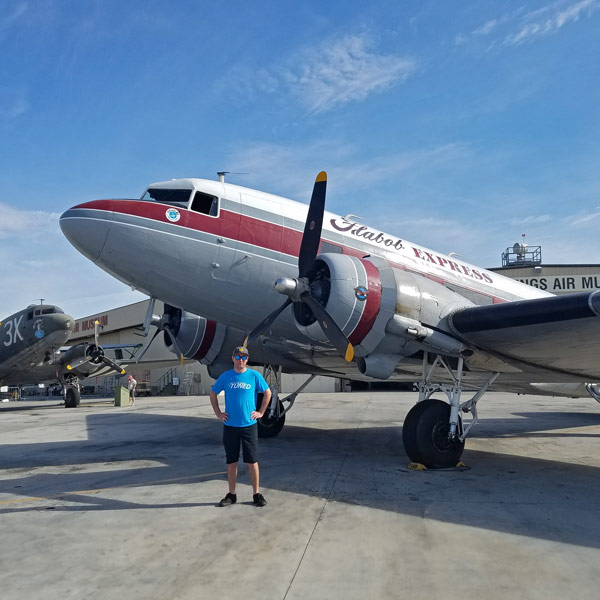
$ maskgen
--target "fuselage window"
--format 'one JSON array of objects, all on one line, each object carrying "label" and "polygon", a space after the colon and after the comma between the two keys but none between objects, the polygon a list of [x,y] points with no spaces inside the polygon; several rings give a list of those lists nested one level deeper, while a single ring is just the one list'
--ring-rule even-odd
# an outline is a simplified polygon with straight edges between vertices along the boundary
[{"label": "fuselage window", "polygon": [[215,217],[218,215],[218,209],[219,205],[217,197],[196,190],[191,206],[191,210],[200,213]]},{"label": "fuselage window", "polygon": [[187,208],[191,193],[191,190],[186,189],[148,188],[140,200],[145,201],[153,201],[182,208]]}]

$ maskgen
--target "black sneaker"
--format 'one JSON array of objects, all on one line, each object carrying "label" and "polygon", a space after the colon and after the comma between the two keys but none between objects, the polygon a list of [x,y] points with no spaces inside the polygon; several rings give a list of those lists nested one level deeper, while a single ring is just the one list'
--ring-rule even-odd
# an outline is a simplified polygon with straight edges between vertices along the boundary
[{"label": "black sneaker", "polygon": [[236,503],[237,502],[237,498],[236,494],[228,493],[227,494],[219,503],[219,507],[229,506]]},{"label": "black sneaker", "polygon": [[264,497],[261,493],[257,493],[253,495],[253,501],[256,506],[262,507],[266,505],[267,503]]}]

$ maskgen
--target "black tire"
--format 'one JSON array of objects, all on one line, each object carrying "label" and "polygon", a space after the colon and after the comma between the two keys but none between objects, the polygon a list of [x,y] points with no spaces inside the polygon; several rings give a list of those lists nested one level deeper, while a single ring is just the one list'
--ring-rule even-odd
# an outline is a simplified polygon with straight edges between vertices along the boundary
[{"label": "black tire", "polygon": [[[257,421],[258,427],[258,436],[261,438],[268,438],[275,437],[280,433],[284,426],[285,422],[285,414],[281,414],[280,418],[269,418],[269,412],[270,402],[263,417]],[[283,411],[283,406],[282,402],[278,400],[278,405],[280,413]],[[258,404],[262,403],[262,394],[261,394],[257,403]]]},{"label": "black tire", "polygon": [[421,401],[412,407],[405,418],[403,425],[402,432],[403,443],[405,451],[411,461],[417,463],[423,463],[423,460],[419,451],[417,440],[417,425],[423,411],[426,407],[426,401]]},{"label": "black tire", "polygon": [[80,391],[76,388],[69,388],[66,390],[65,401],[65,408],[77,408],[80,404]]},{"label": "black tire", "polygon": [[409,413],[403,427],[403,439],[406,451],[413,462],[419,462],[430,468],[446,468],[456,466],[462,455],[465,443],[457,438],[453,439],[448,438],[450,410],[450,405],[440,400],[428,399],[417,404]]}]

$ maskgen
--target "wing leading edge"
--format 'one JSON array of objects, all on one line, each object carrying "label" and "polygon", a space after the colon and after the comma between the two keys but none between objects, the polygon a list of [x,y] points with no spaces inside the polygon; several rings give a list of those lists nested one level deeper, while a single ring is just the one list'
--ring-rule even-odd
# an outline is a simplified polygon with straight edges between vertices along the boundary
[{"label": "wing leading edge", "polygon": [[594,380],[600,379],[600,291],[594,291],[484,306],[471,307],[456,311],[447,319],[451,329],[465,341],[492,353],[579,378],[584,377]]}]

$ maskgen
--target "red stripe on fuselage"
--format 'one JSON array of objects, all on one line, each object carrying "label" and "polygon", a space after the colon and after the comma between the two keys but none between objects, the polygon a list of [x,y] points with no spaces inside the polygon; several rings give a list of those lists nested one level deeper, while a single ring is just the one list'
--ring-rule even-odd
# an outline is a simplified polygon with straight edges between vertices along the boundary
[{"label": "red stripe on fuselage", "polygon": [[367,260],[360,260],[366,271],[368,286],[368,294],[363,313],[356,327],[348,337],[348,340],[355,346],[361,343],[364,338],[370,331],[379,312],[381,303],[381,282],[378,270],[373,263]]},{"label": "red stripe on fuselage", "polygon": [[215,235],[297,257],[299,253],[302,236],[302,232],[287,228],[280,224],[272,223],[234,212],[222,209],[218,218],[179,208],[180,219],[174,223],[166,218],[166,212],[174,207],[153,202],[130,200],[96,200],[73,207],[73,209],[87,209],[100,210],[130,215],[170,224],[176,227],[182,227]]},{"label": "red stripe on fuselage", "polygon": [[[135,216],[207,233],[227,238],[288,255],[298,257],[303,233],[284,226],[226,210],[221,209],[219,217],[212,217],[186,209],[178,209],[181,215],[179,221],[173,223],[166,218],[166,212],[171,206],[148,201],[107,199],[90,201],[73,207],[73,209],[86,209],[101,210]],[[444,286],[445,280],[427,273],[408,268],[404,265],[393,262],[384,257],[390,266],[415,273],[438,281]],[[492,299],[495,304],[507,301],[478,289],[464,286],[455,281],[451,283]],[[362,258],[369,251],[346,246],[340,246],[344,254]]]}]

